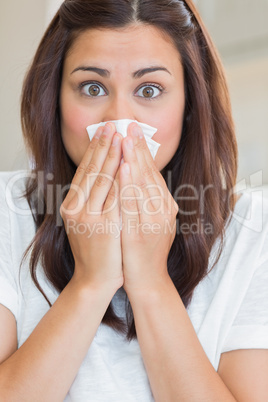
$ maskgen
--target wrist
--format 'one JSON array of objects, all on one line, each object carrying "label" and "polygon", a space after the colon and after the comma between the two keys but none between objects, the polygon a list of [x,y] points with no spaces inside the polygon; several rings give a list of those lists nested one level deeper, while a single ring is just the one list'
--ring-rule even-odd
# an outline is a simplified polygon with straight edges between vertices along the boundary
[{"label": "wrist", "polygon": [[170,289],[175,287],[167,271],[159,275],[154,277],[149,280],[142,280],[140,279],[136,281],[130,281],[132,282],[125,281],[124,288],[129,298],[130,302],[138,300],[142,302],[143,300],[150,303],[152,301],[160,297],[161,298],[165,292],[170,290]]},{"label": "wrist", "polygon": [[112,297],[116,292],[123,284],[123,280],[120,278],[112,280],[106,281],[102,281],[93,279],[89,276],[82,275],[74,272],[73,276],[69,282],[72,287],[81,294],[87,296],[86,295],[94,293],[94,294],[98,293],[103,295],[107,295],[108,297]]}]

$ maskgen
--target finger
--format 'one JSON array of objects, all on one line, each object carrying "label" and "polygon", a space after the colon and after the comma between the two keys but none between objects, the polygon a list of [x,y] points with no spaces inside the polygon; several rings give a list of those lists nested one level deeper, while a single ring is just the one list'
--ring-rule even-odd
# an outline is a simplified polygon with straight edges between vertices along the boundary
[{"label": "finger", "polygon": [[[140,221],[148,221],[148,217],[155,214],[155,208],[152,202],[151,196],[149,192],[147,187],[147,183],[141,172],[140,166],[139,162],[131,136],[128,136],[123,142],[123,153],[125,161],[130,165],[131,174],[135,193],[137,200],[138,210],[140,214]],[[155,189],[151,188],[150,191],[155,191]]]},{"label": "finger", "polygon": [[66,197],[65,198],[65,203],[69,203],[76,194],[79,186],[86,172],[93,155],[95,149],[98,143],[99,139],[103,132],[104,128],[105,127],[99,127],[96,132],[94,136],[90,142],[88,147],[82,159],[82,160],[77,168],[71,184],[70,189]]},{"label": "finger", "polygon": [[109,219],[113,222],[120,224],[120,214],[119,195],[120,191],[119,182],[119,168],[118,168],[114,181],[107,195],[104,205],[102,213],[104,216],[105,214],[109,215]]},{"label": "finger", "polygon": [[[146,141],[145,137],[142,130],[139,125],[135,123],[131,123],[128,128],[128,134],[132,136],[132,138],[136,136],[139,140],[140,144],[139,143],[139,148],[144,151],[144,156],[148,165],[152,170],[153,175],[156,183],[162,185],[166,185],[165,181],[162,176],[155,164],[154,160],[148,147]],[[137,129],[137,134],[135,135],[133,128],[136,127]]]},{"label": "finger", "polygon": [[[134,182],[145,181],[146,185],[146,189],[149,195],[151,203],[155,209],[155,215],[159,209],[163,205],[163,200],[166,195],[161,186],[156,183],[153,173],[153,169],[148,163],[145,156],[148,151],[150,154],[146,141],[143,141],[144,137],[141,128],[137,125],[133,124],[129,126],[130,129],[129,134],[133,140],[135,153],[138,161],[140,172],[140,180],[136,177],[132,178]],[[138,127],[138,131],[133,130],[134,126]]]},{"label": "finger", "polygon": [[112,186],[118,187],[118,182],[114,182],[117,171],[119,167],[121,156],[121,144],[122,136],[116,132],[113,137],[112,143],[102,169],[97,177],[91,190],[90,195],[88,201],[88,205],[91,212],[101,213],[103,210],[104,204],[108,194]]},{"label": "finger", "polygon": [[[147,181],[147,189],[151,197],[152,203],[156,209],[155,214],[160,207],[162,212],[164,206],[162,202],[165,199],[165,205],[169,212],[173,212],[174,208],[178,211],[178,206],[172,196],[162,175],[155,164],[154,160],[148,147],[144,136],[142,130],[136,123],[129,124],[129,135],[136,141],[135,150],[139,161],[141,153],[147,163],[147,167],[141,168],[142,174],[145,179],[151,175],[153,176],[154,182],[156,184],[149,185],[149,181]],[[136,134],[134,128],[135,126],[137,129]]]},{"label": "finger", "polygon": [[136,228],[139,224],[139,218],[138,207],[136,199],[136,196],[134,192],[132,180],[131,176],[130,167],[128,163],[123,163],[120,167],[120,207],[122,218],[122,222],[123,228],[129,228],[128,222],[131,218],[131,222]]},{"label": "finger", "polygon": [[115,132],[115,125],[112,123],[107,123],[104,127],[103,131],[96,146],[91,159],[89,162],[84,175],[80,183],[80,186],[85,196],[85,200],[87,200],[89,196],[91,190],[102,168],[105,161],[112,142],[113,136]]}]

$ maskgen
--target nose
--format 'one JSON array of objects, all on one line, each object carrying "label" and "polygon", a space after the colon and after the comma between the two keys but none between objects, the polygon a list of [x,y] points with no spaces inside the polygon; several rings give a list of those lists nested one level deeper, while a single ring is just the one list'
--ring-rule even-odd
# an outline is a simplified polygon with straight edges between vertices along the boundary
[{"label": "nose", "polygon": [[138,120],[135,115],[135,113],[131,104],[130,100],[126,99],[127,98],[122,96],[118,96],[113,98],[112,98],[110,102],[109,101],[107,105],[103,115],[103,121],[118,120],[125,119]]}]

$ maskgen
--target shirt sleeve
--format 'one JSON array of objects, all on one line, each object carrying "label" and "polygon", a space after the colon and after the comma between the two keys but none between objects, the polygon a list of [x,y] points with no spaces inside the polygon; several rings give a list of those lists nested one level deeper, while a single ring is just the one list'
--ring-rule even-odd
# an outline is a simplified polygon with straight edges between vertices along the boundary
[{"label": "shirt sleeve", "polygon": [[5,196],[6,190],[6,184],[1,174],[0,179],[0,303],[9,309],[17,320],[18,308],[18,301],[17,284],[14,273],[12,261],[11,244],[11,237],[10,218],[9,211]]},{"label": "shirt sleeve", "polygon": [[241,304],[240,308],[227,337],[224,345],[223,352],[240,349],[268,349],[268,253],[267,253],[253,275],[250,285]]}]

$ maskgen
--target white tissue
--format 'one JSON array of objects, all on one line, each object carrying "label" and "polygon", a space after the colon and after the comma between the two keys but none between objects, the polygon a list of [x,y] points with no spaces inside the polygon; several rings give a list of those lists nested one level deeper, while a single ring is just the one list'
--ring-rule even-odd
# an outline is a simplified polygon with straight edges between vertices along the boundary
[{"label": "white tissue", "polygon": [[[116,126],[117,133],[118,132],[124,137],[128,136],[127,135],[127,129],[129,124],[133,122],[137,123],[141,128],[143,132],[146,141],[149,149],[154,160],[156,155],[156,154],[160,146],[161,145],[153,140],[152,139],[153,135],[156,133],[157,129],[146,124],[138,122],[139,121],[127,119],[121,119],[123,120],[119,120],[109,121],[109,122],[113,122]],[[87,132],[91,141],[94,136],[99,126],[104,126],[107,122],[102,122],[100,123],[91,125],[86,128]]]}]

